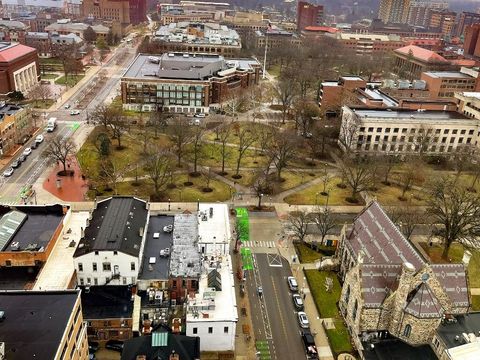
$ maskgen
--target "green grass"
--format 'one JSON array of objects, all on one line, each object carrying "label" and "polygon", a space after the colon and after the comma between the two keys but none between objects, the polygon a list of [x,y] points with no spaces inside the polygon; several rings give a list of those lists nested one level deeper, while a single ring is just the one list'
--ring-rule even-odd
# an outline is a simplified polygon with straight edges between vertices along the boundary
[{"label": "green grass", "polygon": [[300,263],[312,263],[320,259],[323,255],[319,252],[315,251],[306,245],[302,243],[298,244],[295,244],[295,248],[296,248]]},{"label": "green grass", "polygon": [[480,295],[472,295],[471,298],[471,310],[474,311],[480,311]]},{"label": "green grass", "polygon": [[397,205],[398,206],[405,205],[409,204],[414,206],[421,205],[425,205],[426,194],[420,192],[415,190],[408,190],[405,194],[406,201],[399,200],[402,194],[402,191],[400,187],[395,185],[387,186],[382,186],[375,192],[370,192],[370,195],[376,197],[377,199],[382,205],[393,206]]},{"label": "green grass", "polygon": [[51,73],[41,74],[41,79],[54,79],[58,77],[60,75],[52,73]]},{"label": "green grass", "polygon": [[280,74],[280,65],[271,65],[267,70],[268,73],[272,76],[278,77]]},{"label": "green grass", "polygon": [[84,76],[85,75],[79,75],[75,76],[71,75],[67,77],[69,78],[65,78],[65,76],[62,76],[54,81],[58,85],[66,85],[72,87],[76,85]]},{"label": "green grass", "polygon": [[249,221],[248,212],[246,208],[236,208],[237,224],[237,229],[240,241],[242,242],[247,241],[249,241]]},{"label": "green grass", "polygon": [[39,61],[42,64],[62,64],[62,61],[60,59],[56,58],[40,58]]},{"label": "green grass", "polygon": [[[202,145],[202,156],[199,162],[202,165],[212,167],[221,168],[221,146],[219,145],[206,143]],[[266,157],[258,156],[258,153],[254,150],[247,150],[242,158],[240,167],[257,168],[266,164]],[[227,156],[225,160],[225,167],[233,172],[236,168],[238,156],[237,157],[238,151],[236,147],[227,147]]]},{"label": "green grass", "polygon": [[326,332],[329,339],[330,344],[334,353],[339,354],[345,352],[349,353],[353,351],[353,347],[352,347],[349,334],[347,329],[342,320],[336,320],[335,323],[335,329],[327,329]]},{"label": "green grass", "polygon": [[[317,202],[318,205],[325,205],[328,197],[318,194],[323,191],[323,184],[319,183],[311,186],[301,191],[295,193],[283,199],[289,204],[296,205],[306,204],[304,205],[313,205]],[[331,179],[327,185],[327,189],[329,193],[328,201],[329,205],[353,205],[345,200],[347,197],[351,196],[351,192],[348,188],[344,189],[339,188],[335,185],[341,182],[337,176],[336,178]],[[360,203],[354,205],[362,205]]]},{"label": "green grass", "polygon": [[[450,248],[448,255],[448,259],[442,259],[443,247],[438,245],[434,245],[430,247],[429,244],[423,242],[419,244],[425,251],[429,256],[432,263],[460,263],[463,257],[464,250],[462,245],[458,243],[453,243]],[[480,252],[471,250],[472,256],[469,263],[468,270],[469,286],[472,288],[480,288]]]},{"label": "green grass", "polygon": [[[313,270],[305,270],[305,274],[313,297],[316,303],[321,318],[337,318],[339,315],[336,302],[340,299],[341,287],[335,273],[333,272]],[[332,278],[333,282],[332,292],[326,292],[325,287],[325,279],[328,277]]]}]

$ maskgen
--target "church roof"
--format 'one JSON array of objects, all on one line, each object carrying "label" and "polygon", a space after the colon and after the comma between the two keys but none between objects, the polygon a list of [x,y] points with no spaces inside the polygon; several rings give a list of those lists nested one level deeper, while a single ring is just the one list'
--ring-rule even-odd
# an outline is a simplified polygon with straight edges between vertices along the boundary
[{"label": "church roof", "polygon": [[404,311],[418,318],[437,318],[443,316],[443,309],[438,300],[428,285],[424,282],[421,282],[415,289],[411,291],[407,298],[407,304]]}]

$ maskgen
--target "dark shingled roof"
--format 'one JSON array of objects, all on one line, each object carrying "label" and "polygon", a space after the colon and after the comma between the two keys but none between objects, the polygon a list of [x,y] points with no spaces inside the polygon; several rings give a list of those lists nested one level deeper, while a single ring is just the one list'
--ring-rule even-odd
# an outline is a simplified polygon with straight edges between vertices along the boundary
[{"label": "dark shingled roof", "polygon": [[[442,340],[445,344],[447,348],[451,348],[465,344],[462,334],[464,333],[468,334],[473,332],[477,337],[480,332],[480,312],[468,313],[470,314],[456,316],[455,319],[457,321],[444,321],[437,329],[437,333]],[[455,336],[459,336],[459,341],[455,340]]]},{"label": "dark shingled roof", "polygon": [[376,307],[381,305],[385,298],[391,291],[395,291],[397,289],[402,267],[401,265],[367,264],[363,264],[361,267],[361,274],[362,294],[366,307]]},{"label": "dark shingled roof", "polygon": [[107,285],[105,286],[90,286],[87,291],[84,287],[81,296],[84,318],[85,320],[104,319],[119,319],[132,318],[133,306],[131,286],[117,286]]},{"label": "dark shingled roof", "polygon": [[200,338],[181,335],[176,334],[172,334],[168,327],[162,325],[153,331],[158,332],[168,332],[168,342],[167,346],[157,347],[151,347],[152,336],[144,336],[138,337],[125,341],[122,353],[121,360],[135,360],[137,355],[146,355],[147,360],[168,359],[173,350],[178,354],[181,360],[194,360],[200,358]]},{"label": "dark shingled roof", "polygon": [[436,318],[441,317],[444,311],[442,307],[439,303],[436,297],[432,292],[430,288],[427,284],[422,282],[419,286],[410,292],[409,296],[407,298],[407,304],[405,308],[406,312],[418,318]]},{"label": "dark shingled roof", "polygon": [[374,344],[373,350],[370,349],[370,343],[363,343],[365,350],[362,352],[365,360],[431,360],[437,360],[437,357],[429,345],[424,345],[416,347],[410,345],[398,339],[393,340],[383,340]]},{"label": "dark shingled roof", "polygon": [[76,290],[67,290],[65,291],[16,291],[0,292],[0,310],[5,311],[5,320],[0,323],[0,341],[5,343],[5,350],[6,358],[10,360],[43,359],[54,359],[62,338],[66,330],[67,324],[80,293]]},{"label": "dark shingled roof", "polygon": [[454,307],[465,307],[469,306],[469,300],[467,278],[464,264],[435,264],[430,266],[441,284],[444,290],[452,301]]},{"label": "dark shingled roof", "polygon": [[81,239],[73,257],[77,257],[96,250],[118,251],[135,256],[139,255],[142,239],[140,235],[140,229],[146,230],[145,228],[147,223],[148,213],[146,202],[132,197],[112,197],[112,198],[99,202],[92,215],[89,226],[85,230],[84,238]]}]

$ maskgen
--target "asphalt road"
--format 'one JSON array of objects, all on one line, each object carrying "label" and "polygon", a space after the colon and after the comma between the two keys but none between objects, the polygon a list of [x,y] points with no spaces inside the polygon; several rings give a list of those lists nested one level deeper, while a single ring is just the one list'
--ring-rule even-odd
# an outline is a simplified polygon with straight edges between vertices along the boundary
[{"label": "asphalt road", "polygon": [[[306,357],[300,335],[300,329],[297,318],[297,314],[293,306],[291,295],[285,278],[292,275],[288,262],[278,254],[265,254],[255,253],[254,257],[255,269],[247,273],[246,283],[251,309],[255,341],[267,341],[270,352],[270,357],[263,355],[261,359],[285,360],[300,359],[305,359]],[[263,290],[263,295],[259,296],[257,290],[260,285]]]}]

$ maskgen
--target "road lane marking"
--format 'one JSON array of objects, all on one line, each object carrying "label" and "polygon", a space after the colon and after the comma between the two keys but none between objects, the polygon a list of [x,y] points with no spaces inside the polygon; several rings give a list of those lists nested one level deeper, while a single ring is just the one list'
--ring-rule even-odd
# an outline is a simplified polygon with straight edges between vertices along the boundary
[{"label": "road lane marking", "polygon": [[286,328],[285,323],[281,309],[278,295],[273,276],[271,274],[271,280],[273,287],[275,297],[278,309],[278,312],[282,326],[285,338],[287,338],[287,332]]}]

